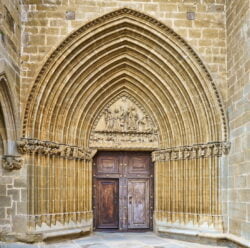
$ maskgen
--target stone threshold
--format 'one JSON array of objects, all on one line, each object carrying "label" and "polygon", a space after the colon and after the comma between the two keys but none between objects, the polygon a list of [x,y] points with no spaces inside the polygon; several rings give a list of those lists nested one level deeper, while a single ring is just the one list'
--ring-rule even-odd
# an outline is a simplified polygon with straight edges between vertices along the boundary
[{"label": "stone threshold", "polygon": [[65,239],[74,237],[73,238],[90,234],[92,230],[92,226],[84,226],[86,227],[69,228],[65,229],[40,231],[35,232],[19,233],[8,233],[0,235],[0,241],[7,242],[17,242],[32,243],[41,242],[49,240],[54,240],[63,238]]},{"label": "stone threshold", "polygon": [[203,231],[196,230],[180,229],[171,228],[163,227],[159,227],[157,231],[158,232],[159,236],[186,241],[209,244],[219,245],[223,245],[227,244],[231,247],[245,247],[250,248],[250,241],[244,239],[235,235],[226,233]]}]

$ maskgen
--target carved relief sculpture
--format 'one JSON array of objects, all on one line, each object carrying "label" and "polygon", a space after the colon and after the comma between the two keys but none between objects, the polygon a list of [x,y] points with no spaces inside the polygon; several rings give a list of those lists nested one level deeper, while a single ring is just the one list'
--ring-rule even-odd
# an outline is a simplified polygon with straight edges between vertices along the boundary
[{"label": "carved relief sculpture", "polygon": [[97,118],[92,129],[90,143],[90,147],[129,147],[133,148],[140,147],[147,147],[154,148],[158,147],[158,131],[152,120],[149,116],[147,112],[141,106],[137,101],[127,94],[123,94],[116,98],[104,108],[104,109]]},{"label": "carved relief sculpture", "polygon": [[20,156],[12,155],[5,155],[5,157],[4,155],[2,159],[3,161],[3,168],[7,170],[11,170],[20,169],[22,166],[23,161],[21,157]]},{"label": "carved relief sculpture", "polygon": [[37,153],[41,155],[58,156],[63,157],[69,159],[82,159],[91,160],[93,156],[93,151],[88,150],[80,147],[67,145],[63,144],[58,144],[54,142],[37,140],[38,139],[32,139],[22,138],[21,140],[17,141],[17,148],[20,153]]},{"label": "carved relief sculpture", "polygon": [[192,146],[186,146],[170,148],[163,150],[159,150],[152,153],[152,157],[153,161],[168,161],[173,160],[192,159],[212,157],[219,157],[223,155],[227,154],[230,148],[230,143],[224,142],[212,142],[214,143],[202,144],[196,144]]}]

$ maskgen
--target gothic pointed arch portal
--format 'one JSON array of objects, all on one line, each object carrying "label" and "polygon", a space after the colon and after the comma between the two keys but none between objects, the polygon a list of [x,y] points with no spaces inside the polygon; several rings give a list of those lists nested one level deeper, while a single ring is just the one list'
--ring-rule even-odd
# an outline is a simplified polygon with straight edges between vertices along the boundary
[{"label": "gothic pointed arch portal", "polygon": [[[227,122],[220,96],[209,73],[199,57],[181,37],[162,23],[144,14],[130,9],[124,8],[105,15],[88,23],[67,37],[51,55],[42,68],[34,84],[27,102],[23,125],[23,138],[19,143],[19,150],[24,153],[30,150],[34,164],[48,176],[56,174],[60,180],[49,182],[48,195],[43,188],[42,179],[31,183],[31,187],[29,206],[30,226],[38,231],[43,222],[53,227],[59,222],[65,224],[73,222],[77,226],[91,226],[92,221],[91,184],[91,148],[100,149],[119,149],[152,150],[155,164],[155,194],[154,221],[156,231],[176,223],[183,225],[192,223],[195,227],[221,228],[222,218],[219,194],[219,158],[227,148],[226,144],[228,137]],[[38,205],[38,199],[42,197],[47,205]],[[56,190],[61,182],[65,186],[61,191]],[[33,168],[31,173],[38,173]],[[71,180],[66,176],[72,174]],[[37,192],[31,189],[38,188]]]}]

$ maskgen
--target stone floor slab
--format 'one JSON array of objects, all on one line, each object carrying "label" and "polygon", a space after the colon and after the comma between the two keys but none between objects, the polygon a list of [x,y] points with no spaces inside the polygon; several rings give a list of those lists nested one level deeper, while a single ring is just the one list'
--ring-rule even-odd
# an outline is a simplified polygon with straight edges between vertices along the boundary
[{"label": "stone floor slab", "polygon": [[[184,241],[175,240],[157,236],[153,232],[137,233],[127,232],[129,233],[109,232],[95,232],[87,237],[83,237],[71,240],[62,240],[57,242],[41,243],[30,245],[22,243],[6,243],[0,242],[0,248],[215,248],[219,246],[217,246],[186,242]],[[224,248],[227,246],[220,246],[220,248]]]}]

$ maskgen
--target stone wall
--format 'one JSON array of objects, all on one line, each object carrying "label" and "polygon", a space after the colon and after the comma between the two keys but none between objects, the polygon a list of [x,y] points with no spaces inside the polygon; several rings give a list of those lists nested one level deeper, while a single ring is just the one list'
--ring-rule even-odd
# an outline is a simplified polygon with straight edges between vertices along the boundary
[{"label": "stone wall", "polygon": [[18,81],[19,83],[20,65],[19,67],[20,51],[21,30],[20,21],[20,10],[19,1],[17,0],[10,1],[6,0],[2,0],[0,3],[0,73],[5,72],[7,75],[11,83],[11,87],[19,89]]},{"label": "stone wall", "polygon": [[231,151],[229,155],[228,182],[228,228],[229,232],[247,239],[250,239],[250,157],[250,84],[249,80],[250,62],[250,25],[249,21],[250,17],[249,1],[243,0],[233,0],[228,1],[226,15],[227,13],[227,33],[228,55],[227,65],[228,69],[228,102],[229,122],[231,133],[231,140],[232,144]]},{"label": "stone wall", "polygon": [[[151,1],[145,0],[134,0],[130,1],[120,0],[111,0],[107,1],[97,0],[93,1],[87,0],[24,0],[22,20],[23,29],[22,60],[21,64],[22,74],[22,102],[24,105],[27,100],[27,95],[33,83],[35,78],[41,67],[53,50],[73,31],[90,21],[105,14],[123,7],[128,7],[152,16],[165,24],[183,37],[196,51],[207,66],[224,97],[226,96],[226,62],[225,21],[225,0],[184,0],[173,0],[169,1],[163,0],[155,0]],[[187,12],[194,12],[194,20],[187,20]],[[192,19],[192,14],[189,18]]]},{"label": "stone wall", "polygon": [[[7,0],[2,0],[0,3],[0,237],[2,232],[11,232],[11,224],[15,215],[21,211],[22,211],[23,207],[21,203],[26,196],[25,182],[22,181],[22,171],[16,171],[14,172],[3,169],[3,160],[2,162],[3,155],[9,154],[13,154],[15,149],[14,144],[15,140],[14,136],[15,128],[15,117],[18,117],[18,103],[15,107],[15,113],[9,111],[12,107],[8,108],[11,104],[14,108],[14,103],[18,102],[19,94],[20,70],[19,66],[20,50],[21,29],[20,24],[20,8],[18,0],[9,1]],[[14,117],[13,122],[13,126],[9,125],[8,118],[10,119]]]}]

